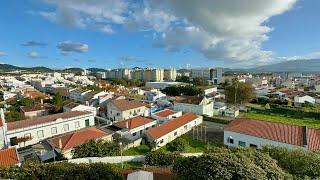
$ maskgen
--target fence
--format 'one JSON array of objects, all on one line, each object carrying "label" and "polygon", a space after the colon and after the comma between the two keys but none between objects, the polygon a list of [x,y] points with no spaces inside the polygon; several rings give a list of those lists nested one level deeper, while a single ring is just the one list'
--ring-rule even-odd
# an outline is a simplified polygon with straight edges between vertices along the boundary
[{"label": "fence", "polygon": [[[133,156],[120,156],[102,157],[91,157],[72,159],[68,160],[68,162],[75,163],[96,163],[100,162],[105,163],[116,163],[127,162],[131,161],[132,162],[144,162],[145,160],[145,155],[137,155]],[[200,156],[204,153],[181,153],[182,156],[187,157],[196,156]]]}]

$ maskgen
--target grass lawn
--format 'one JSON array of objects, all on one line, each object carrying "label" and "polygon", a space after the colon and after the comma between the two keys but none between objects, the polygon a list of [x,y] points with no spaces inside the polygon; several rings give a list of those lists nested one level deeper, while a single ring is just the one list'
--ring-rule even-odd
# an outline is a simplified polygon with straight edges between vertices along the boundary
[{"label": "grass lawn", "polygon": [[[190,137],[186,135],[183,135],[179,137],[182,138],[186,140],[187,140],[188,144],[186,147],[185,153],[197,153],[204,152],[206,148],[206,143],[202,141],[194,139],[193,139]],[[167,152],[171,152],[167,149],[167,146],[164,146],[160,148],[159,151]]]},{"label": "grass lawn", "polygon": [[123,152],[124,157],[125,156],[136,155],[143,155],[148,153],[149,151],[150,153],[150,150],[148,146],[146,145],[142,145],[132,148],[129,149]]},{"label": "grass lawn", "polygon": [[320,122],[319,120],[307,119],[299,119],[287,117],[282,116],[278,115],[268,115],[256,113],[244,113],[243,116],[249,118],[253,119],[269,121],[273,122],[286,123],[284,124],[299,125],[306,126],[312,128],[316,128],[320,129]]}]

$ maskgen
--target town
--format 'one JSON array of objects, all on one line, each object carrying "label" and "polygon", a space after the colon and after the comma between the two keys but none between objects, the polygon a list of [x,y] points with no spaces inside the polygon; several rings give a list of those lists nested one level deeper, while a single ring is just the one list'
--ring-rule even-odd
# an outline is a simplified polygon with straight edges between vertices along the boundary
[{"label": "town", "polygon": [[[180,152],[182,156],[193,156],[198,157],[213,148],[232,147],[250,147],[256,149],[263,149],[269,146],[316,151],[320,149],[320,124],[316,122],[319,118],[320,98],[319,99],[320,77],[312,74],[292,73],[241,73],[223,72],[223,68],[209,68],[182,70],[169,69],[116,69],[93,72],[83,68],[73,72],[62,71],[58,72],[47,72],[9,71],[0,75],[0,84],[2,89],[1,128],[1,143],[0,159],[1,167],[20,166],[32,160],[45,163],[60,162],[85,163],[99,157],[95,162],[111,163],[128,169],[142,167],[146,165],[161,167],[162,163],[169,165],[165,160],[154,156],[176,152]],[[158,173],[156,168],[150,169],[146,168],[148,173]],[[168,169],[162,173],[169,177],[173,174]],[[131,173],[141,173],[136,170]]]}]

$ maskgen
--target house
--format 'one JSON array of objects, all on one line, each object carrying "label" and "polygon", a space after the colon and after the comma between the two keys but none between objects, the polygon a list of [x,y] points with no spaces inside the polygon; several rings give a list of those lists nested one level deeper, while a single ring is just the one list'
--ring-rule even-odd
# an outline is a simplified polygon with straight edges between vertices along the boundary
[{"label": "house", "polygon": [[266,145],[286,147],[291,149],[296,148],[300,148],[312,150],[320,150],[320,130],[316,129],[308,128],[304,126],[298,126],[272,122],[255,120],[247,119],[236,119],[227,125],[224,130],[224,144],[228,146],[235,147],[248,147],[261,148]]},{"label": "house", "polygon": [[71,159],[73,155],[72,150],[76,147],[85,143],[90,140],[96,140],[100,139],[106,141],[112,141],[112,134],[101,130],[94,127],[90,127],[92,128],[87,128],[79,130],[69,133],[57,136],[54,137],[47,140],[49,144],[50,144],[54,147],[56,151],[62,154],[65,158],[70,159]]},{"label": "house", "polygon": [[111,100],[107,105],[107,115],[110,120],[114,121],[118,121],[132,118],[138,116],[147,116],[149,115],[149,111],[146,104],[136,100],[118,99],[114,100]]},{"label": "house", "polygon": [[177,97],[174,103],[173,110],[175,111],[190,112],[194,113],[198,115],[202,115],[211,116],[213,115],[213,101],[205,97],[191,96],[179,96],[181,97]]},{"label": "house", "polygon": [[97,108],[89,106],[87,106],[77,103],[72,102],[64,106],[63,107],[63,112],[79,111],[85,111],[92,112],[93,116],[96,116],[97,114]]},{"label": "house", "polygon": [[294,99],[294,104],[297,108],[298,107],[307,102],[308,103],[315,104],[315,98],[307,95],[303,96],[295,96]]},{"label": "house", "polygon": [[217,88],[215,85],[214,87],[206,88],[204,90],[204,94],[207,95],[213,93],[217,93]]},{"label": "house", "polygon": [[225,109],[224,114],[224,116],[229,117],[237,117],[239,114],[239,108],[235,107],[227,107],[229,108]]},{"label": "house", "polygon": [[24,98],[37,99],[46,99],[49,97],[45,94],[35,90],[30,90],[32,91],[25,91],[20,95]]},{"label": "house", "polygon": [[0,151],[0,168],[6,168],[12,166],[19,166],[20,164],[18,155],[17,151],[15,147],[12,147],[7,149],[1,150]]},{"label": "house", "polygon": [[182,116],[182,112],[181,111],[177,112],[170,109],[165,109],[161,111],[156,112],[150,116],[158,121],[158,124],[161,124],[166,122],[172,119]]},{"label": "house", "polygon": [[227,109],[227,105],[223,102],[214,102],[213,109],[213,115],[216,116],[224,116],[225,114],[225,110]]},{"label": "house", "polygon": [[0,139],[3,139],[4,141],[0,143],[0,144],[4,146],[0,148],[13,146],[20,147],[24,147],[30,145],[36,144],[45,139],[58,135],[89,127],[94,125],[94,117],[91,112],[77,111],[67,112],[61,113],[29,119],[11,122],[5,122],[3,111],[1,111],[2,125],[1,130],[2,128],[2,134],[0,134]]},{"label": "house", "polygon": [[200,125],[203,121],[203,120],[202,116],[199,116],[193,113],[187,113],[183,115],[165,123],[159,126],[149,129],[147,132],[148,141],[150,142],[154,142],[156,145],[156,149],[160,148],[161,147],[172,141],[178,137],[186,133],[192,129],[194,127]]},{"label": "house", "polygon": [[148,91],[146,92],[145,93],[146,99],[149,101],[157,101],[155,100],[159,99],[163,97],[166,97],[166,94],[164,94],[160,91],[155,91],[157,92],[152,91]]},{"label": "house", "polygon": [[20,108],[21,112],[24,118],[29,119],[31,119],[37,117],[49,115],[49,113],[53,108],[53,106],[48,104],[36,104],[34,105],[21,106]]},{"label": "house", "polygon": [[113,125],[121,129],[121,136],[129,140],[133,141],[142,137],[142,136],[149,128],[154,127],[156,126],[157,122],[156,120],[150,118],[139,116],[127,120],[119,121]]},{"label": "house", "polygon": [[174,175],[171,170],[171,169],[167,167],[163,168],[165,167],[158,168],[160,167],[146,167],[148,168],[138,169],[125,169],[122,171],[121,171],[124,180],[165,180],[170,180],[174,179]]},{"label": "house", "polygon": [[72,89],[74,90],[70,90],[69,93],[69,98],[76,101],[77,102],[79,102],[84,103],[86,100],[89,92],[91,92],[91,90],[77,89]]}]

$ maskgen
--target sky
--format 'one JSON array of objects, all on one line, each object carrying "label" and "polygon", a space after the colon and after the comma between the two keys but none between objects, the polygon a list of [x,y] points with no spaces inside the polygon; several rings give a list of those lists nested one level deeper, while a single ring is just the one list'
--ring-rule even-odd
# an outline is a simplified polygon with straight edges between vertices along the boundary
[{"label": "sky", "polygon": [[299,59],[307,60],[320,57],[320,24],[318,20],[320,16],[320,0],[314,0],[207,0],[134,0],[130,1],[118,0],[12,0],[3,2],[0,8],[0,62],[20,66],[44,66],[54,68],[83,67],[111,68],[132,67],[193,68],[204,67],[220,67],[243,68]]}]

